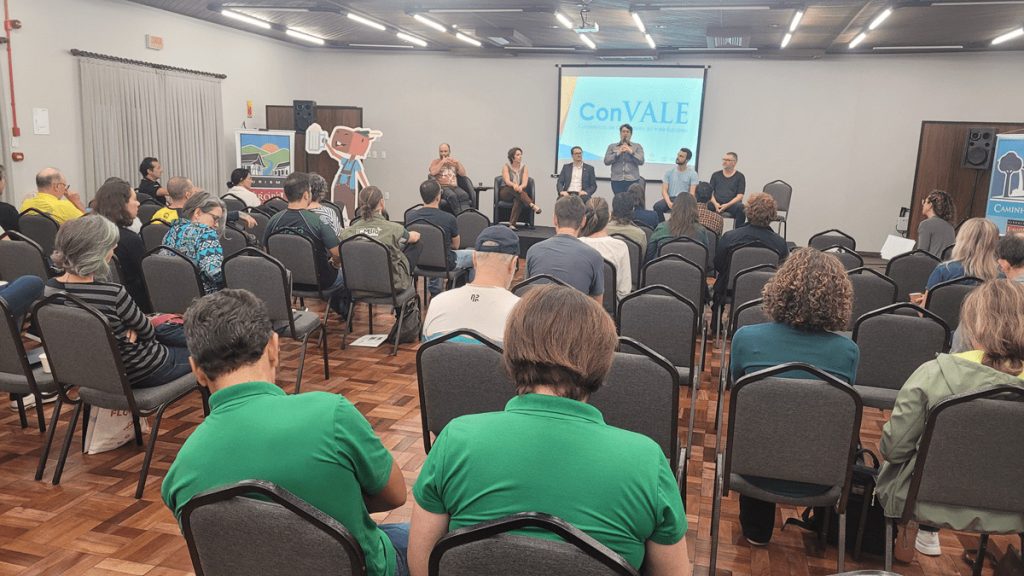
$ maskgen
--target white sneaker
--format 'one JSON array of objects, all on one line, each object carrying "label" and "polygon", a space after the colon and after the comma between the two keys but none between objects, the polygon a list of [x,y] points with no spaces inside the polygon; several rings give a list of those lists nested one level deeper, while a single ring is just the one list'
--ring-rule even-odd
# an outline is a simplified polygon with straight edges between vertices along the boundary
[{"label": "white sneaker", "polygon": [[938,532],[930,532],[923,530],[919,530],[915,542],[915,549],[922,554],[929,556],[941,556],[941,547],[939,541],[939,536]]},{"label": "white sneaker", "polygon": [[[23,404],[26,410],[35,406],[35,397],[30,394],[23,397]],[[51,396],[51,397],[44,399],[43,403],[46,404],[51,403],[56,401],[57,396]],[[16,401],[10,401],[10,410],[17,412],[18,409]]]}]

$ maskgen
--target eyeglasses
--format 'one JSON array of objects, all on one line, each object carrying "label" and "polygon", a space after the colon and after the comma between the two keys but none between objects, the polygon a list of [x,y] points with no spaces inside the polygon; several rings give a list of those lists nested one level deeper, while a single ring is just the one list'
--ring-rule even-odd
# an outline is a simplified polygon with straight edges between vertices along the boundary
[{"label": "eyeglasses", "polygon": [[721,158],[723,162],[734,162],[736,161],[732,158],[728,157]]}]

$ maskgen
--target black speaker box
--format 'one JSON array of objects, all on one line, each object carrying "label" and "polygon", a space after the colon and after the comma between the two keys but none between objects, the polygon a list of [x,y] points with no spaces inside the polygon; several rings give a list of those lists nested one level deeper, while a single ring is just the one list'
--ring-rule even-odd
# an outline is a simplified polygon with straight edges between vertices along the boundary
[{"label": "black speaker box", "polygon": [[309,126],[316,121],[316,117],[317,105],[315,101],[293,100],[294,126],[296,132],[305,132]]},{"label": "black speaker box", "polygon": [[988,170],[991,166],[995,147],[996,133],[994,128],[984,127],[969,127],[961,167],[982,170]]}]

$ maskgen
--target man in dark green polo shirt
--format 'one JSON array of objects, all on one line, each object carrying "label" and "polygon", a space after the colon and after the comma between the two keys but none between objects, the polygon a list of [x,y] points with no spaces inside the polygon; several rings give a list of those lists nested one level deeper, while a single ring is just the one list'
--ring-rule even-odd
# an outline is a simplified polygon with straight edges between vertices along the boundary
[{"label": "man in dark green polo shirt", "polygon": [[430,550],[446,532],[521,512],[540,512],[560,517],[612,549],[639,570],[642,564],[646,575],[690,575],[684,535],[687,523],[675,478],[659,445],[645,436],[606,425],[599,410],[585,402],[600,386],[610,368],[617,341],[614,324],[602,307],[577,290],[548,284],[529,291],[512,310],[505,328],[505,365],[520,394],[508,402],[504,412],[463,416],[450,422],[439,435],[424,464],[413,492],[415,501],[409,544],[409,565],[412,576],[426,576]]},{"label": "man in dark green polo shirt", "polygon": [[273,383],[279,359],[278,336],[272,330],[264,304],[248,291],[227,289],[205,297],[190,306],[185,316],[185,329],[191,355],[190,361],[199,383],[210,389],[210,413],[183,444],[162,485],[162,498],[177,517],[190,498],[201,492],[247,479],[271,481],[341,522],[362,546],[369,576],[407,575],[405,556],[408,524],[377,525],[367,514],[393,509],[405,503],[406,489],[401,471],[359,411],[342,396],[321,392],[287,395]]}]

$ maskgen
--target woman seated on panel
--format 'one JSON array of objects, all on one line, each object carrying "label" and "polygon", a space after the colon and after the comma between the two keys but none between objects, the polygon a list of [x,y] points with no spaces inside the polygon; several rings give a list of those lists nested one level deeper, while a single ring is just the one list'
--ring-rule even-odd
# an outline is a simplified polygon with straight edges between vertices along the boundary
[{"label": "woman seated on panel", "polygon": [[523,155],[522,148],[514,147],[507,153],[508,161],[502,168],[503,185],[498,191],[500,201],[512,201],[512,206],[509,218],[509,227],[515,230],[519,214],[523,206],[527,206],[537,214],[542,213],[540,209],[526,191],[529,181],[529,171],[522,159]]},{"label": "woman seated on panel", "polygon": [[[996,385],[1024,386],[1024,314],[1024,285],[1010,280],[999,279],[983,283],[966,297],[961,308],[960,325],[971,351],[955,354],[939,354],[936,359],[925,363],[913,373],[899,391],[889,420],[883,427],[880,449],[885,461],[880,471],[875,492],[888,517],[898,517],[902,515],[928,413],[938,402],[950,396]],[[931,504],[918,504],[916,514],[923,519],[941,522],[953,529],[967,529],[980,518],[987,527],[1000,526],[999,532],[1024,532],[1024,519],[1019,515],[998,514],[987,510],[953,509]],[[916,538],[915,548],[923,554],[937,556],[941,554],[937,528],[922,524]]]},{"label": "woman seated on panel", "polygon": [[182,216],[174,222],[164,238],[163,245],[182,253],[194,262],[199,268],[205,295],[224,289],[223,264],[224,254],[220,239],[224,226],[226,212],[224,201],[207,192],[198,192],[189,198],[182,210]]},{"label": "woman seated on panel", "polygon": [[105,217],[118,227],[119,239],[114,251],[119,267],[120,282],[126,289],[138,306],[147,313],[152,311],[142,272],[142,260],[146,252],[145,246],[140,235],[130,229],[137,216],[140,204],[135,191],[127,181],[111,177],[97,191],[94,200],[94,212]]},{"label": "woman seated on panel", "polygon": [[232,194],[245,203],[246,207],[257,207],[261,205],[260,198],[252,191],[253,181],[250,170],[246,168],[237,168],[232,171],[229,182],[227,182],[228,190],[225,194]]},{"label": "woman seated on panel", "polygon": [[955,242],[956,232],[952,224],[956,217],[956,210],[950,195],[944,191],[934,189],[922,202],[922,214],[926,218],[919,223],[918,236],[916,248],[930,253],[940,259],[944,250]]},{"label": "woman seated on panel", "polygon": [[[712,246],[710,238],[711,233],[699,223],[696,200],[692,194],[680,194],[674,202],[669,219],[659,224],[652,235],[647,248],[646,260],[650,260],[656,257],[661,246],[674,239],[685,237],[697,241],[710,250]],[[698,265],[704,264],[698,261]]]},{"label": "woman seated on panel", "polygon": [[146,388],[168,383],[191,372],[188,349],[182,346],[165,346],[158,341],[156,330],[149,320],[122,285],[102,281],[109,274],[109,263],[119,239],[119,231],[113,222],[100,215],[89,215],[63,223],[56,235],[53,262],[65,273],[46,282],[48,292],[65,292],[81,299],[101,313],[106,319],[114,335],[127,376],[133,388]]},{"label": "woman seated on panel", "polygon": [[599,252],[604,259],[612,263],[616,272],[616,295],[620,300],[632,291],[632,274],[628,248],[622,240],[609,236],[607,229],[610,216],[607,202],[602,198],[592,197],[587,202],[586,222],[583,228],[579,239]]},{"label": "woman seated on panel", "polygon": [[436,542],[450,531],[524,511],[542,511],[565,520],[611,549],[644,574],[655,576],[691,574],[684,536],[688,524],[676,481],[662,450],[648,437],[606,425],[600,411],[587,401],[600,388],[612,365],[617,342],[615,324],[598,303],[575,289],[545,284],[531,290],[513,307],[504,332],[504,365],[517,390],[503,411],[463,416],[451,421],[438,436],[412,491],[415,498],[408,549],[409,568],[412,576],[426,576],[429,555]]},{"label": "woman seated on panel", "polygon": [[[808,363],[849,383],[854,382],[859,358],[859,348],[849,338],[830,332],[845,330],[852,308],[853,289],[843,266],[836,257],[812,248],[803,248],[793,252],[763,289],[763,309],[772,322],[745,326],[736,331],[731,347],[730,374],[734,380],[751,373],[788,362]],[[744,536],[753,546],[766,546],[771,539],[775,520],[775,504],[740,495],[740,521]],[[810,495],[825,491],[828,487],[795,486],[788,482],[764,479],[754,483],[765,490],[786,494]],[[795,377],[806,377],[801,372]]]}]

